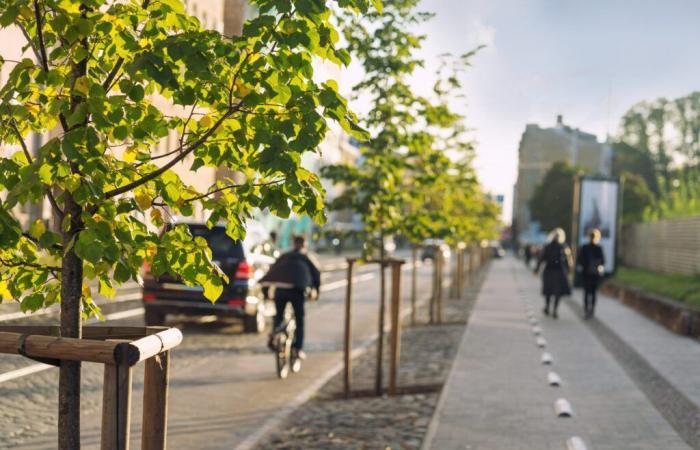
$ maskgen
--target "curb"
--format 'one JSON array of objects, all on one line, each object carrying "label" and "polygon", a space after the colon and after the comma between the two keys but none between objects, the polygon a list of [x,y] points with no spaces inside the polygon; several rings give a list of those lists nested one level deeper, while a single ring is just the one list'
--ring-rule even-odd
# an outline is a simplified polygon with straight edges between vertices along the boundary
[{"label": "curb", "polygon": [[[466,341],[470,333],[469,320],[471,317],[471,311],[470,313],[456,353],[451,363],[448,375],[441,391],[429,425],[423,439],[423,442],[420,449],[423,450],[430,450],[432,442],[434,438],[440,423],[439,417],[448,396],[450,384],[450,382],[455,375],[457,357],[460,350]],[[479,299],[478,294],[473,306],[475,306]],[[479,287],[479,294],[483,283],[483,279],[482,283]],[[486,267],[488,270],[489,266]]]},{"label": "curb", "polygon": [[669,298],[620,284],[609,280],[601,288],[602,292],[616,299],[621,303],[663,326],[677,334],[700,339],[700,309],[685,305]]}]

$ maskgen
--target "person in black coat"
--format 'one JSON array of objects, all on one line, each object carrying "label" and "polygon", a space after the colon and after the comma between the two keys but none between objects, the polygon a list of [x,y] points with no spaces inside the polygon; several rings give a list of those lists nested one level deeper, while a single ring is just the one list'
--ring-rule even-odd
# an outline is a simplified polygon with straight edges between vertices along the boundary
[{"label": "person in black coat", "polygon": [[296,236],[293,240],[294,246],[293,250],[281,255],[265,276],[261,280],[261,284],[275,285],[274,297],[276,312],[273,324],[275,330],[284,320],[284,313],[287,303],[291,303],[293,308],[296,322],[295,338],[293,344],[293,349],[299,359],[304,359],[306,354],[302,351],[304,340],[305,299],[312,289],[318,294],[320,287],[321,278],[319,269],[307,253],[304,236]]},{"label": "person in black coat", "polygon": [[590,238],[589,242],[581,247],[578,252],[577,259],[577,270],[581,272],[584,291],[584,308],[585,318],[587,319],[593,316],[596,302],[596,293],[600,282],[605,272],[605,259],[603,249],[599,244],[601,237],[600,230],[594,229],[590,233]]},{"label": "person in black coat", "polygon": [[542,294],[545,298],[545,306],[543,310],[545,315],[549,315],[550,309],[551,298],[554,298],[552,313],[553,319],[558,317],[557,311],[561,296],[570,295],[571,291],[568,279],[568,273],[572,265],[572,259],[571,252],[565,242],[565,233],[561,228],[557,228],[550,233],[548,244],[541,251],[534,273],[538,274],[541,265],[544,264],[544,269],[542,275]]}]

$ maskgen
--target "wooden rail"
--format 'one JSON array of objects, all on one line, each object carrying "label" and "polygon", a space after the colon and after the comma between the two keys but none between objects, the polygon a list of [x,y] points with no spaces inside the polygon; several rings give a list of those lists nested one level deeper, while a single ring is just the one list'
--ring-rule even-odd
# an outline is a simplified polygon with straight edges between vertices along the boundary
[{"label": "wooden rail", "polygon": [[182,333],[175,328],[155,327],[111,327],[87,326],[83,328],[84,339],[58,337],[57,326],[0,326],[0,353],[21,354],[29,358],[94,362],[104,364],[104,375],[101,450],[129,450],[132,390],[133,366],[145,361],[144,379],[142,437],[142,450],[164,450],[166,445],[168,381],[170,350],[182,342]]}]

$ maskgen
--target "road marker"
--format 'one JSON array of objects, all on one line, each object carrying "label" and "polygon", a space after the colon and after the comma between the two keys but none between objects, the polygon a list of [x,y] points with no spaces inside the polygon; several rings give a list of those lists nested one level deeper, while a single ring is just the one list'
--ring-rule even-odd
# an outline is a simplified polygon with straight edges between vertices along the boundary
[{"label": "road marker", "polygon": [[551,354],[547,352],[543,352],[541,358],[541,363],[544,365],[550,365],[553,363],[553,359]]},{"label": "road marker", "polygon": [[543,337],[539,336],[538,338],[537,336],[536,342],[537,346],[541,348],[545,348],[547,344],[546,340]]},{"label": "road marker", "polygon": [[559,375],[556,372],[550,371],[547,376],[548,382],[550,386],[555,387],[559,387],[561,384],[561,379]]},{"label": "road marker", "polygon": [[573,416],[573,412],[570,403],[564,398],[560,398],[555,401],[554,407],[557,417],[566,418]]},{"label": "road marker", "polygon": [[542,333],[542,328],[536,325],[532,327],[533,334],[537,336],[540,336]]},{"label": "road marker", "polygon": [[566,442],[566,446],[567,450],[587,450],[587,448],[584,442],[581,437],[576,436],[569,438]]}]

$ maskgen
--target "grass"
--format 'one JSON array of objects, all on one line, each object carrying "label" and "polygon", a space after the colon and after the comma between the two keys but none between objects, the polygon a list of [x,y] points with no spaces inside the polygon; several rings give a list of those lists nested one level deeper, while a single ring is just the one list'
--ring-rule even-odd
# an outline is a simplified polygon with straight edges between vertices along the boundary
[{"label": "grass", "polygon": [[613,280],[621,284],[666,297],[683,303],[700,307],[700,275],[692,275],[676,273],[659,273],[636,268],[624,267],[619,267],[617,270]]}]

